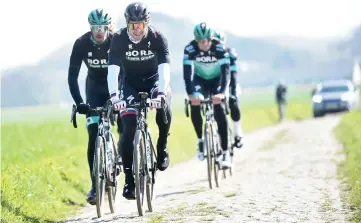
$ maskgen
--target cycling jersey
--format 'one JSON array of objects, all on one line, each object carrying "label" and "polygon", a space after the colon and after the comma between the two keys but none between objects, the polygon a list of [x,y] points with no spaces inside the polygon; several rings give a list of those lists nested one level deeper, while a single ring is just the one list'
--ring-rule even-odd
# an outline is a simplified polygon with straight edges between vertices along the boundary
[{"label": "cycling jersey", "polygon": [[[75,41],[70,58],[70,62],[68,74],[68,78],[69,88],[72,96],[77,105],[78,104],[84,101],[83,100],[80,93],[78,82],[78,77],[82,62],[84,62],[88,69],[88,73],[86,82],[86,86],[87,100],[89,99],[89,94],[93,95],[102,94],[108,94],[107,81],[108,53],[112,37],[112,34],[110,34],[107,40],[102,44],[95,44],[91,38],[92,32],[87,32]],[[95,106],[101,106],[100,104]]]},{"label": "cycling jersey", "polygon": [[191,41],[184,49],[183,67],[184,71],[184,77],[186,88],[187,94],[189,95],[193,93],[192,80],[191,78],[192,74],[192,66],[194,66],[194,75],[195,75],[205,80],[215,80],[219,81],[219,93],[224,93],[225,90],[229,81],[229,54],[226,50],[225,46],[218,41],[214,39],[210,48],[209,51],[204,52],[199,49],[198,44],[195,40]]},{"label": "cycling jersey", "polygon": [[[157,30],[153,27],[149,25],[147,35],[137,44],[133,43],[129,38],[126,27],[114,34],[109,54],[109,65],[113,66],[114,65],[121,67],[123,70],[123,79],[127,81],[127,83],[131,84],[133,88],[137,88],[141,89],[144,82],[149,82],[159,81],[159,88],[161,92],[165,92],[169,84],[169,70],[167,74],[162,73],[161,65],[170,63],[168,45],[167,39]],[[116,92],[118,84],[117,79],[114,74],[110,74],[108,78],[109,82],[110,93]]]}]

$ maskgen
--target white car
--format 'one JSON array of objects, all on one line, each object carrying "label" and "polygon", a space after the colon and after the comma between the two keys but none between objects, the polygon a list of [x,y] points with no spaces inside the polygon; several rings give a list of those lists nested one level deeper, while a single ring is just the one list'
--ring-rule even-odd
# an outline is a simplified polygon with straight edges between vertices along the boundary
[{"label": "white car", "polygon": [[322,116],[327,113],[343,111],[349,111],[359,106],[360,96],[359,92],[353,85],[351,81],[345,80],[334,80],[330,81],[326,81],[318,84],[312,98],[313,116],[316,117]]}]

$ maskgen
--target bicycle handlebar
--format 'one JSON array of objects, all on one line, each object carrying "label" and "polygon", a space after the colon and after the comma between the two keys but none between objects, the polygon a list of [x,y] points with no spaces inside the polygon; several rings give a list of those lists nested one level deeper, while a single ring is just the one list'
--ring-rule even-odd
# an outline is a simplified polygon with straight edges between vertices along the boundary
[{"label": "bicycle handlebar", "polygon": [[[127,105],[126,108],[140,109],[138,110],[140,110],[144,108],[148,108],[151,107],[149,102],[146,102],[147,98],[141,98],[141,101],[139,102],[133,103],[135,104]],[[162,119],[165,124],[168,124],[168,119],[166,113],[167,108],[167,104],[163,98],[161,100],[161,107],[162,111],[161,113]],[[141,92],[140,92],[139,94],[145,94]]]},{"label": "bicycle handlebar", "polygon": [[[114,111],[111,100],[107,100],[106,105],[102,107],[91,108],[90,107],[89,112],[95,112],[99,114],[102,113],[106,113],[106,117],[110,119],[111,124],[114,126],[114,121],[112,117],[112,114],[117,114],[120,112],[115,110]],[[139,109],[151,107],[149,102],[145,102],[148,98],[148,94],[145,92],[139,92],[138,94],[141,98],[140,102],[135,103],[130,105],[127,105],[126,108],[130,108]],[[161,107],[162,111],[161,114],[164,124],[168,124],[168,119],[166,114],[167,106],[168,106],[164,99],[162,97],[161,102]],[[73,123],[73,127],[77,129],[77,121],[76,116],[77,110],[77,106],[73,104],[72,108],[71,121]]]},{"label": "bicycle handlebar", "polygon": [[[112,117],[112,114],[117,112],[113,110],[112,106],[112,102],[109,100],[107,100],[106,105],[102,107],[89,108],[88,114],[91,112],[95,112],[99,114],[104,113],[106,113],[106,117],[108,120],[109,118],[111,123],[114,127],[114,121]],[[77,128],[77,121],[76,116],[77,110],[77,106],[73,104],[72,108],[71,121],[73,123],[73,127],[76,128]]]},{"label": "bicycle handlebar", "polygon": [[[200,104],[213,104],[213,100],[209,98],[205,98],[207,99],[200,100]],[[191,101],[186,98],[186,100],[185,98],[186,103],[191,104]],[[221,102],[225,102],[226,100],[227,99],[223,98],[222,97]]]},{"label": "bicycle handlebar", "polygon": [[[210,98],[205,98],[207,99],[200,100],[200,104],[203,105],[212,105],[214,104],[212,99]],[[191,105],[191,100],[190,100],[187,98],[185,98],[185,111],[186,117],[189,117],[189,114],[188,105]],[[227,116],[229,114],[229,110],[227,101],[225,97],[221,99],[221,103],[224,103],[226,106],[226,112]],[[202,108],[202,111],[204,115],[204,108]]]}]

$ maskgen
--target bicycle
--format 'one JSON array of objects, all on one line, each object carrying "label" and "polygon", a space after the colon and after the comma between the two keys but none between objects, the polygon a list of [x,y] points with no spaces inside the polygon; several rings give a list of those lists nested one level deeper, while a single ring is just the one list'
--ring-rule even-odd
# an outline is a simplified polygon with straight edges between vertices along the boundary
[{"label": "bicycle", "polygon": [[[131,104],[126,106],[126,108],[132,108],[137,110],[137,123],[136,132],[134,140],[133,165],[133,172],[135,180],[135,183],[137,206],[139,216],[144,216],[143,204],[144,206],[144,196],[146,193],[147,204],[149,212],[153,212],[154,200],[154,187],[157,168],[157,156],[155,152],[151,136],[151,132],[147,122],[148,114],[149,103],[147,102],[148,98],[148,93],[144,92],[139,92],[138,94],[140,102]],[[165,124],[167,124],[168,120],[165,111],[166,105],[164,99],[161,100],[162,117]]]},{"label": "bicycle", "polygon": [[[95,145],[93,175],[95,177],[96,189],[96,203],[97,215],[99,219],[103,214],[102,206],[104,199],[104,193],[106,192],[108,195],[108,200],[111,213],[115,213],[115,201],[117,196],[119,175],[121,171],[121,166],[116,164],[117,151],[113,134],[111,132],[111,125],[114,126],[114,118],[113,113],[112,104],[109,99],[104,107],[90,108],[90,112],[94,112],[99,115],[98,132]],[[77,125],[76,116],[77,110],[76,105],[73,105],[71,120],[75,129]]]},{"label": "bicycle", "polygon": [[[205,149],[203,149],[204,155],[207,159],[207,163],[208,181],[210,189],[212,189],[212,168],[214,172],[214,176],[216,187],[219,187],[220,184],[219,179],[219,171],[222,170],[223,172],[223,177],[226,178],[226,170],[221,168],[218,160],[222,155],[222,150],[220,144],[217,126],[217,124],[214,118],[213,103],[212,99],[208,98],[200,101],[202,108],[202,114],[206,116],[206,121],[204,125]],[[186,117],[189,117],[189,112],[188,107],[191,103],[186,97],[185,102],[185,109]],[[228,144],[230,147],[232,138],[228,135]],[[226,106],[226,112],[228,115],[228,110]],[[225,99],[223,99],[222,102],[225,103]],[[230,131],[230,128],[227,130]]]}]

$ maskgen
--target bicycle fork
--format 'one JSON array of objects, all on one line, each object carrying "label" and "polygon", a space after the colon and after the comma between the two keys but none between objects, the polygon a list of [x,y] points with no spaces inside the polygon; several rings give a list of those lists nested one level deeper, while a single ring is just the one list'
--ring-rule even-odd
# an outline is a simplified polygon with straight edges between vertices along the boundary
[{"label": "bicycle fork", "polygon": [[[150,129],[147,129],[146,140],[146,147],[147,169],[147,183],[150,183],[155,184],[155,174],[157,166],[156,158],[155,154],[156,154],[153,146]],[[152,164],[152,152],[153,152],[155,159]],[[148,173],[151,172],[150,174]],[[151,177],[150,175],[151,173]]]},{"label": "bicycle fork", "polygon": [[105,167],[105,173],[107,177],[107,185],[111,186],[115,186],[115,184],[116,170],[113,169],[113,165],[111,164],[115,163],[115,161],[116,157],[114,157],[113,152],[113,145],[110,134],[107,131],[106,135],[105,148],[105,155],[106,153],[105,160],[106,169]]}]

